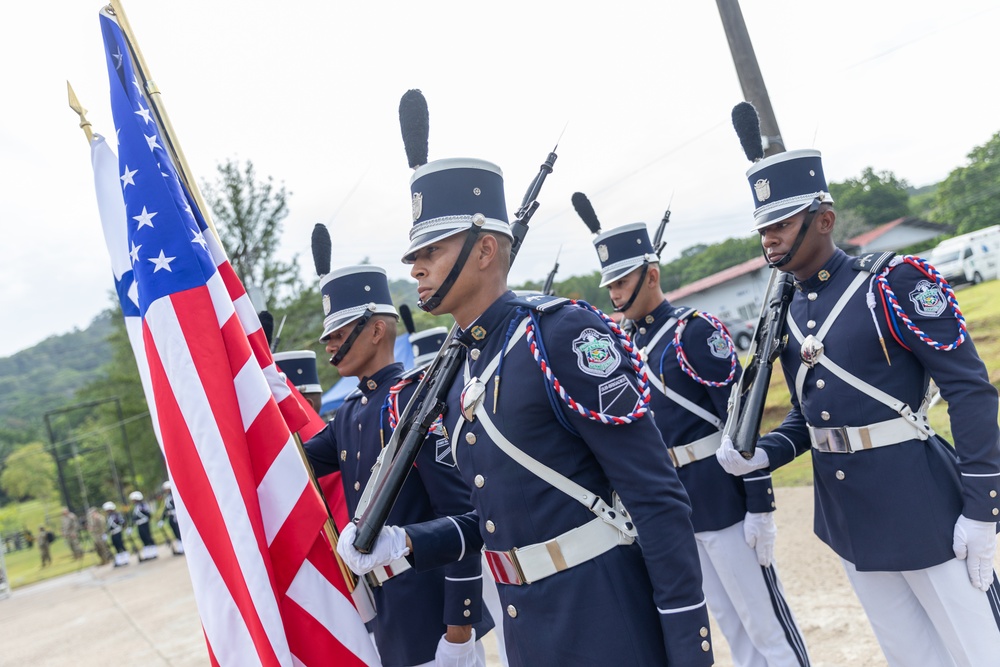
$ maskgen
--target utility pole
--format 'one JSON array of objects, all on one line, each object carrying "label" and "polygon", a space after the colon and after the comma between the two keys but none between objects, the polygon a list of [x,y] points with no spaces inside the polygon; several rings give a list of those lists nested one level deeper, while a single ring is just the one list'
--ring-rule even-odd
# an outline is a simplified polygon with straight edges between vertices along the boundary
[{"label": "utility pole", "polygon": [[743,94],[745,100],[753,104],[759,114],[761,130],[764,139],[765,157],[786,151],[748,32],[739,4],[738,0],[716,0]]}]

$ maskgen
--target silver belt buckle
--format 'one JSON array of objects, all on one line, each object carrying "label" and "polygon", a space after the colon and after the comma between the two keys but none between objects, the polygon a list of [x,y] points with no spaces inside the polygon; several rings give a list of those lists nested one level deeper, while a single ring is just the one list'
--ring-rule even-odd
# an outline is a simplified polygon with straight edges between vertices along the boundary
[{"label": "silver belt buckle", "polygon": [[832,453],[852,453],[852,449],[846,427],[814,429],[814,436],[818,450]]}]

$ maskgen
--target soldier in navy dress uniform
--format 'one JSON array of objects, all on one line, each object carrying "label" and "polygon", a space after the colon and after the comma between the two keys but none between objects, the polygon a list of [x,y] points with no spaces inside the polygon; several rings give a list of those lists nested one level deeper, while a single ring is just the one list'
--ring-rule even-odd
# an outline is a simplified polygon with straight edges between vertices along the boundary
[{"label": "soldier in navy dress uniform", "polygon": [[[636,372],[640,364],[626,337],[593,310],[555,297],[531,296],[519,300],[506,286],[512,236],[506,216],[501,170],[494,164],[473,159],[445,159],[419,166],[411,181],[414,223],[404,261],[411,264],[423,308],[434,314],[451,313],[461,328],[458,337],[468,355],[448,395],[443,423],[462,476],[471,487],[475,513],[407,527],[404,544],[417,569],[433,569],[485,544],[487,561],[500,589],[507,657],[511,666],[711,665],[713,652],[688,499],[653,421],[647,416],[648,389]],[[378,565],[399,546],[393,526],[385,527],[369,555],[359,554],[345,539],[338,550],[360,567]]]},{"label": "soldier in navy dress uniform", "polygon": [[174,536],[174,540],[171,546],[172,553],[176,555],[184,554],[184,550],[177,516],[177,512],[173,495],[171,481],[166,481],[161,485],[164,492],[163,510],[161,514],[160,525],[165,522],[169,524],[171,530]]},{"label": "soldier in navy dress uniform", "polygon": [[408,336],[411,344],[414,357],[414,368],[422,368],[432,361],[446,341],[449,333],[447,328],[439,326],[413,333]]},{"label": "soldier in navy dress uniform", "polygon": [[316,353],[311,350],[294,350],[274,353],[273,358],[279,369],[311,405],[318,415],[320,411],[322,402],[322,387],[319,380],[316,357]]},{"label": "soldier in navy dress uniform", "polygon": [[102,509],[106,512],[107,534],[110,538],[115,551],[114,562],[114,567],[119,567],[129,564],[129,553],[124,543],[123,532],[126,527],[126,521],[123,515],[118,511],[114,502],[108,501],[103,504]]},{"label": "soldier in navy dress uniform", "polygon": [[593,240],[601,266],[601,287],[607,287],[615,310],[625,317],[631,337],[642,354],[653,389],[650,406],[672,461],[692,503],[692,516],[708,606],[728,642],[735,666],[809,665],[809,659],[804,640],[786,600],[772,560],[776,529],[773,517],[775,506],[770,474],[767,470],[754,471],[739,479],[724,472],[715,456],[722,437],[731,385],[740,372],[736,351],[725,327],[713,315],[691,308],[671,305],[661,290],[658,254],[643,223],[633,223],[602,232]]},{"label": "soldier in navy dress uniform", "polygon": [[[390,409],[397,398],[405,405],[417,384],[398,387],[406,378],[402,364],[394,362],[393,350],[398,316],[391,300],[385,270],[369,265],[341,268],[325,275],[320,282],[325,316],[321,339],[341,375],[360,378],[359,387],[346,398],[335,419],[303,446],[317,477],[340,471],[349,514],[353,517],[377,457],[391,436]],[[478,640],[490,630],[493,621],[482,609],[482,574],[479,553],[470,549],[466,556],[445,568],[419,573],[400,554],[374,573],[380,584],[372,588],[377,614],[372,622],[375,641],[384,667],[444,664],[456,653],[469,659],[468,664],[485,664],[485,654]],[[401,526],[470,511],[469,490],[455,468],[443,435],[432,434],[406,481],[401,494],[389,516],[393,523]]]},{"label": "soldier in navy dress uniform", "polygon": [[[755,202],[755,224],[769,265],[794,275],[796,287],[786,322],[787,343],[780,362],[792,395],[792,408],[780,426],[759,439],[754,456],[746,461],[726,438],[717,456],[729,471],[739,475],[764,466],[776,468],[811,450],[813,460],[816,534],[837,553],[890,665],[995,665],[1000,661],[1000,593],[993,567],[1000,499],[1000,435],[997,424],[998,396],[974,347],[951,289],[924,260],[885,253],[852,258],[836,247],[831,235],[836,218],[818,150],[798,150],[764,158],[747,172]],[[926,393],[932,377],[948,404],[955,448],[933,431],[926,419]]]},{"label": "soldier in navy dress uniform", "polygon": [[140,561],[154,559],[158,557],[157,547],[153,538],[150,524],[152,513],[150,506],[145,501],[143,495],[140,491],[134,491],[130,493],[129,498],[132,502],[131,521],[137,530],[143,545],[139,555]]}]

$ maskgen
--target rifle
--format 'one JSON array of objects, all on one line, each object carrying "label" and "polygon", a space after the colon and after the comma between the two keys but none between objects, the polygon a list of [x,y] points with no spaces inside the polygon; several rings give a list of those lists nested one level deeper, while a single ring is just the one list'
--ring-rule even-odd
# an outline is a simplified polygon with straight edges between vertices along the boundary
[{"label": "rifle", "polygon": [[[399,419],[398,426],[377,460],[358,506],[355,520],[358,525],[354,546],[360,553],[370,553],[422,445],[432,424],[444,410],[447,396],[464,358],[464,345],[456,340],[457,323],[449,334],[448,340],[428,367],[422,379]],[[512,264],[528,230],[528,224],[539,205],[537,197],[546,177],[552,170],[557,157],[558,144],[548,155],[528,189],[511,225],[513,237],[511,256]]]},{"label": "rifle", "polygon": [[763,304],[742,376],[733,387],[728,406],[728,417],[722,434],[731,438],[734,448],[748,460],[753,456],[758,436],[774,362],[779,357],[787,342],[787,335],[784,330],[788,308],[794,292],[794,279],[791,274],[772,270],[766,293],[767,297]]},{"label": "rifle", "polygon": [[544,283],[542,290],[542,294],[549,295],[554,295],[554,280],[559,268],[559,255],[561,252],[561,247],[557,255],[554,266],[548,275]]},{"label": "rifle", "polygon": [[666,226],[670,222],[672,199],[672,195],[669,203],[667,209],[659,224],[652,243],[655,255],[659,258],[666,244],[666,242],[662,240]]}]

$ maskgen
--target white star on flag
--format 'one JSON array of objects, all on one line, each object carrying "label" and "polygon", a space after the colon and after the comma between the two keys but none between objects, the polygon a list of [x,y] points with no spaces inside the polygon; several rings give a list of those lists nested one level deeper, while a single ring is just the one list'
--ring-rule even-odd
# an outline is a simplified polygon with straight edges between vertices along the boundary
[{"label": "white star on flag", "polygon": [[151,123],[150,109],[146,108],[140,106],[140,109],[134,112],[137,115],[141,116],[147,124]]},{"label": "white star on flag", "polygon": [[115,53],[111,54],[113,58],[114,58],[116,62],[115,67],[117,69],[121,69],[122,65],[122,54],[120,49]]},{"label": "white star on flag", "polygon": [[138,89],[140,96],[143,92],[143,91],[142,87],[135,76],[134,76],[132,80],[133,85]]},{"label": "white star on flag", "polygon": [[133,240],[131,251],[128,253],[131,258],[131,263],[134,265],[137,260],[138,262],[138,252],[142,246],[140,245],[136,245]]},{"label": "white star on flag", "polygon": [[127,185],[135,185],[133,177],[139,170],[130,170],[126,164],[125,168],[125,172],[121,175],[120,179],[123,183],[122,187],[123,191]]},{"label": "white star on flag", "polygon": [[192,243],[195,243],[201,245],[203,249],[207,249],[207,242],[204,237],[203,232],[196,230],[191,230],[193,233]]},{"label": "white star on flag", "polygon": [[145,138],[149,147],[150,151],[153,151],[156,147],[162,148],[157,142],[157,138],[155,134],[152,136],[145,136]]},{"label": "white star on flag", "polygon": [[137,231],[145,226],[149,226],[153,228],[152,221],[151,223],[152,218],[158,214],[157,212],[148,213],[145,206],[144,206],[141,214],[132,218],[133,219],[138,221]]},{"label": "white star on flag", "polygon": [[148,258],[155,266],[153,273],[157,272],[161,269],[166,269],[167,271],[171,271],[169,264],[177,258],[175,257],[165,257],[163,249],[157,258]]}]

